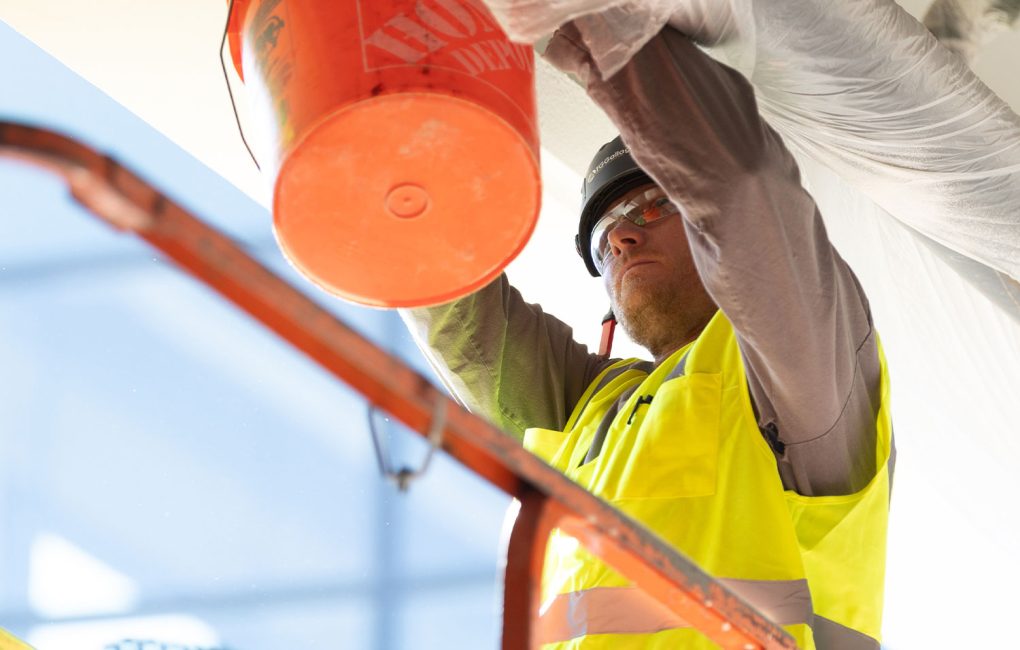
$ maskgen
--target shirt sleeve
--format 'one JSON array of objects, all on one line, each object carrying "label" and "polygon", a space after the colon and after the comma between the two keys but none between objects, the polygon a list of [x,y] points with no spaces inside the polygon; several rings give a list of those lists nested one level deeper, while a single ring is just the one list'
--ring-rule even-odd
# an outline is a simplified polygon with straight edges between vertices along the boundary
[{"label": "shirt sleeve", "polygon": [[574,341],[570,326],[543,311],[539,305],[527,303],[503,274],[488,286],[469,296],[441,306],[401,310],[401,316],[442,381],[464,406],[520,440],[528,427],[562,430],[575,404],[590,382],[611,362],[587,351],[587,347]]},{"label": "shirt sleeve", "polygon": [[867,300],[853,273],[829,242],[818,208],[801,184],[797,165],[779,137],[759,115],[752,86],[741,74],[709,58],[684,35],[667,26],[612,77],[603,79],[586,49],[583,18],[558,30],[544,54],[555,66],[578,77],[593,98],[616,124],[635,159],[681,209],[697,268],[709,293],[734,326],[760,428],[773,447],[785,487],[806,495],[848,494],[863,488],[875,473],[876,415],[879,404],[880,374],[876,339]]}]

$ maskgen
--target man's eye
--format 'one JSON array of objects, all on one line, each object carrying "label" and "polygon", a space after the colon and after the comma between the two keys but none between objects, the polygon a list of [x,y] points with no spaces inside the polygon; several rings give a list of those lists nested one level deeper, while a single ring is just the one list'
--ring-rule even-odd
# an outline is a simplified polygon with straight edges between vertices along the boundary
[{"label": "man's eye", "polygon": [[644,221],[644,216],[647,209],[646,205],[634,205],[628,211],[626,217],[627,220],[638,225],[643,225]]}]

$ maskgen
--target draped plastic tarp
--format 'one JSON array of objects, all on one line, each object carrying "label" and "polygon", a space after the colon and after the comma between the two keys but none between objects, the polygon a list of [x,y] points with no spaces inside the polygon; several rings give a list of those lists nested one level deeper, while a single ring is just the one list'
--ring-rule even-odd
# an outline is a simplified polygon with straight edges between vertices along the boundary
[{"label": "draped plastic tarp", "polygon": [[587,22],[588,45],[603,75],[610,75],[667,22],[709,47],[711,52],[749,77],[755,86],[762,113],[792,147],[832,169],[897,218],[941,244],[1012,278],[1020,278],[1020,118],[970,71],[963,60],[940,46],[922,25],[893,2],[862,0],[834,3],[817,0],[655,0],[623,2],[579,0],[540,3],[527,0],[488,0],[489,5],[514,39],[534,42],[571,17]]},{"label": "draped plastic tarp", "polygon": [[[567,20],[586,21],[586,42],[602,75],[610,75],[667,23],[692,36],[718,59],[740,70],[753,82],[761,111],[799,160],[805,183],[820,207],[832,240],[859,276],[869,296],[890,363],[893,385],[893,411],[900,456],[896,479],[887,596],[887,614],[909,620],[909,644],[925,638],[944,647],[989,647],[1001,641],[1001,630],[974,627],[965,622],[1013,616],[1005,598],[994,598],[996,587],[1020,581],[1020,532],[1014,512],[1020,489],[1020,426],[1016,412],[1020,399],[1020,215],[1020,117],[974,76],[963,60],[940,46],[921,24],[894,3],[880,0],[656,0],[621,2],[589,0],[485,0],[514,40],[535,42]],[[941,578],[946,563],[960,562],[962,572],[938,589],[924,590],[918,584]],[[966,587],[985,594],[986,598],[948,598],[947,591]],[[920,511],[930,516],[923,526],[910,517]],[[907,608],[924,613],[910,620]]]}]

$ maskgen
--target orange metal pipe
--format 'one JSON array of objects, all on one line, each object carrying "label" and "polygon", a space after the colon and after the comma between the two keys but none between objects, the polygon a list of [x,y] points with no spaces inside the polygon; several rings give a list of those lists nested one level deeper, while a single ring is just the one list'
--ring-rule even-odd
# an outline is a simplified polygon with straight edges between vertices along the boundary
[{"label": "orange metal pipe", "polygon": [[115,161],[71,139],[46,130],[0,121],[0,154],[44,167],[65,178],[75,199],[114,228],[133,231],[185,269],[271,329],[378,406],[424,436],[438,401],[444,401],[447,414],[440,447],[481,477],[522,501],[526,525],[512,537],[514,552],[508,559],[507,584],[513,588],[509,612],[526,620],[524,637],[510,635],[507,648],[533,648],[540,566],[549,529],[560,526],[641,588],[724,648],[738,650],[795,649],[792,637],[656,536],[583,489],[521,447],[517,441],[461,407],[398,359],[373,345],[249,256],[228,238],[202,222]]}]

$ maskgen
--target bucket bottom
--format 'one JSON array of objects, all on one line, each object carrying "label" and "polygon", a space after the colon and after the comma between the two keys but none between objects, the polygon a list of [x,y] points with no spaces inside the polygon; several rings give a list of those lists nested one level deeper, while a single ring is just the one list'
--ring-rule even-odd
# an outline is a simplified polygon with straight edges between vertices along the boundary
[{"label": "bucket bottom", "polygon": [[412,307],[446,302],[485,286],[521,251],[536,225],[541,195],[538,162],[524,138],[500,117],[476,104],[448,95],[416,92],[385,95],[344,107],[321,122],[289,154],[280,169],[274,195],[274,221],[277,238],[287,258],[301,272],[328,292],[361,304],[382,307]]}]

